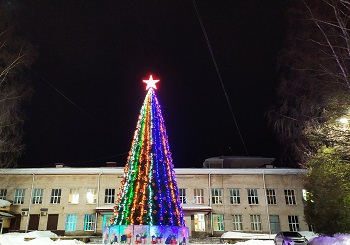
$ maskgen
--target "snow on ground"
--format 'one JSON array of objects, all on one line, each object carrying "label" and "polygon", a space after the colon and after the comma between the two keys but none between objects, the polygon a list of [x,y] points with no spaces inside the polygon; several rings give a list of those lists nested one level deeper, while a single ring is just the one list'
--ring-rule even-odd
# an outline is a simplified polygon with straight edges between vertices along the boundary
[{"label": "snow on ground", "polygon": [[[85,243],[75,240],[60,240],[54,241],[49,238],[53,237],[53,238],[58,236],[50,231],[32,231],[34,232],[22,233],[11,233],[1,234],[0,237],[0,245],[70,245],[83,244]],[[28,241],[24,241],[24,238],[35,238],[35,239]]]},{"label": "snow on ground", "polygon": [[[58,237],[57,235],[49,231],[33,231],[35,232],[23,233],[12,233],[0,234],[0,245],[72,245],[83,244],[85,243],[75,240],[62,240],[52,241],[49,237]],[[342,235],[338,234],[332,237],[322,236],[310,238],[310,245],[350,245],[350,234],[344,234]],[[245,242],[239,242],[234,245],[274,245],[273,240],[249,240]],[[24,238],[36,238],[29,241],[24,241]],[[302,235],[309,236],[307,235],[313,236],[312,233],[306,233]],[[200,245],[205,245],[204,243]],[[247,235],[245,232],[245,236]]]},{"label": "snow on ground", "polygon": [[332,237],[324,236],[320,236],[310,240],[310,245],[329,245],[327,244],[336,245],[350,245],[350,234],[337,234]]}]

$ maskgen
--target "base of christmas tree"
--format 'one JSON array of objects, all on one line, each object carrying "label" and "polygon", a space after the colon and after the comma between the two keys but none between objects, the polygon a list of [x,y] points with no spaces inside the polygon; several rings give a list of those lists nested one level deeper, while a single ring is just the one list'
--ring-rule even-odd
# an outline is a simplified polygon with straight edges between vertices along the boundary
[{"label": "base of christmas tree", "polygon": [[113,225],[111,226],[105,226],[103,230],[103,235],[102,244],[124,244],[128,245],[147,244],[167,244],[188,245],[189,235],[188,227],[174,226],[161,226],[139,225]]}]

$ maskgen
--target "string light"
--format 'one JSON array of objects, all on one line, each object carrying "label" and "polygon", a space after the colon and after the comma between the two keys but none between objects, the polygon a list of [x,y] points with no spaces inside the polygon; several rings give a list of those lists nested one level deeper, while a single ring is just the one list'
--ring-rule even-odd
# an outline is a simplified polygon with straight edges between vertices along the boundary
[{"label": "string light", "polygon": [[124,171],[124,177],[121,183],[121,191],[118,197],[117,204],[114,215],[114,225],[154,225],[185,226],[184,217],[180,203],[176,179],[164,121],[159,103],[155,93],[156,84],[159,80],[154,80],[151,74],[149,80],[143,80],[147,85],[147,93],[141,109],[128,158]]}]

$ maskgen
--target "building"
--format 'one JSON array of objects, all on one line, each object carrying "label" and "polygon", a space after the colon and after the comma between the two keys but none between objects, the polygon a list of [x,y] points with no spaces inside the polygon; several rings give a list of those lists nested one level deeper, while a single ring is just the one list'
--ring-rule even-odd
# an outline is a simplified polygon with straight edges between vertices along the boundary
[{"label": "building", "polygon": [[[179,191],[179,195],[185,215],[186,224],[189,228],[191,237],[218,236],[227,231],[234,231],[260,233],[275,233],[281,230],[309,230],[303,219],[303,179],[307,170],[299,169],[288,169],[272,168],[271,160],[263,162],[259,161],[259,166],[250,166],[250,168],[236,168],[231,164],[230,168],[212,168],[208,164],[203,168],[179,168],[175,170]],[[0,169],[0,199],[11,201],[10,213],[14,216],[5,231],[51,230],[58,234],[73,235],[85,235],[100,234],[103,226],[107,225],[112,215],[116,195],[119,191],[120,183],[123,176],[123,168],[119,167],[80,168],[65,167],[62,163],[53,168],[26,168]],[[234,159],[239,162],[239,158]]]}]

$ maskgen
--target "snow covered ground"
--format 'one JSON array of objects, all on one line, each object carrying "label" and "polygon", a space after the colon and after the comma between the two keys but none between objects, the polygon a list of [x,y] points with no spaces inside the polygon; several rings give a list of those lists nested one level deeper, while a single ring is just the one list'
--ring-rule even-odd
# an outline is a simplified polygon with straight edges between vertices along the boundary
[{"label": "snow covered ground", "polygon": [[[75,240],[62,240],[52,241],[49,237],[57,237],[57,235],[49,231],[33,231],[35,232],[23,233],[9,233],[0,235],[0,245],[72,245],[83,244],[85,243]],[[350,245],[350,234],[346,234],[342,235],[336,235],[333,237],[315,237],[310,239],[310,245]],[[272,240],[267,241],[263,240],[247,240],[249,241],[236,243],[236,245],[274,245]],[[24,238],[30,238],[28,237],[35,238],[35,239],[28,241],[24,241]],[[205,245],[204,243],[200,245]]]}]

